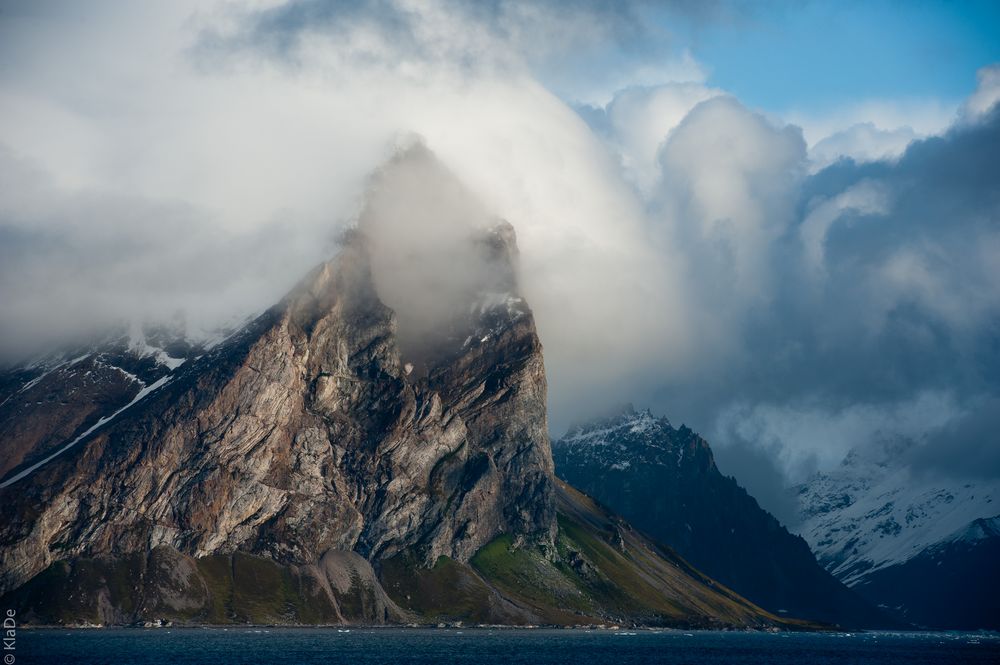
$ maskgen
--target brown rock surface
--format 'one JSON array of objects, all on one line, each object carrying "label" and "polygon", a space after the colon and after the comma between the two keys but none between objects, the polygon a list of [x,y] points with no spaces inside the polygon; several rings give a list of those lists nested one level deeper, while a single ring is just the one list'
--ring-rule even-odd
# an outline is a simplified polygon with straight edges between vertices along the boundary
[{"label": "brown rock surface", "polygon": [[243,550],[290,563],[313,563],[329,550],[357,551],[373,560],[418,547],[431,562],[441,555],[464,561],[500,532],[517,532],[543,539],[551,537],[554,508],[544,405],[545,381],[540,347],[528,308],[514,296],[515,308],[504,303],[469,318],[470,334],[487,323],[498,329],[489,345],[473,343],[446,348],[419,373],[407,372],[397,346],[394,314],[380,302],[372,286],[364,239],[356,234],[336,259],[317,268],[284,300],[227,343],[179,371],[167,385],[82,443],[1,492],[12,518],[4,525],[1,555],[4,590],[24,582],[58,558],[118,556],[164,545],[196,557]]}]

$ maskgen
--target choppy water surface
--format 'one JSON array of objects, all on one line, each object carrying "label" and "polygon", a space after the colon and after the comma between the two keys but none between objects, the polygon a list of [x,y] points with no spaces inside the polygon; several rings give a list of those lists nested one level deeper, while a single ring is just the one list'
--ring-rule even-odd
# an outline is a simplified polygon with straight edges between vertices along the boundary
[{"label": "choppy water surface", "polygon": [[610,663],[617,665],[661,663],[698,664],[781,663],[796,664],[839,664],[1000,663],[1000,634],[936,633],[776,634],[756,633],[661,631],[494,630],[356,629],[346,632],[335,629],[247,628],[187,629],[20,630],[17,635],[16,662],[26,665],[81,663],[131,665],[348,663],[358,665],[414,663],[497,664],[559,664]]}]

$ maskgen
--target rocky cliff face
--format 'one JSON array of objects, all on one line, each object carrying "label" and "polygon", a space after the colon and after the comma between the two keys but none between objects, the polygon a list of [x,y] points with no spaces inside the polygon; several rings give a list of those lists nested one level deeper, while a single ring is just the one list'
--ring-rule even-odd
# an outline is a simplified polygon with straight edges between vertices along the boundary
[{"label": "rocky cliff face", "polygon": [[[29,579],[57,558],[115,556],[166,546],[195,557],[244,550],[285,562],[312,562],[330,549],[356,551],[374,560],[417,547],[428,562],[442,555],[464,561],[502,531],[551,540],[554,504],[544,402],[545,381],[540,348],[529,311],[516,296],[479,308],[466,320],[468,344],[442,345],[417,373],[399,354],[394,316],[374,292],[363,237],[352,237],[337,259],[318,268],[284,300],[233,339],[169,377],[166,384],[91,437],[2,491],[12,518],[3,529],[3,583],[6,590]],[[476,241],[479,251],[490,252],[508,240],[502,229]],[[487,327],[494,338],[482,343]]]},{"label": "rocky cliff face", "polygon": [[[278,304],[218,345],[191,349],[182,362],[157,363],[141,376],[116,365],[107,372],[136,377],[99,409],[58,374],[39,374],[52,394],[52,411],[72,415],[65,425],[41,433],[23,398],[0,425],[0,447],[22,459],[0,483],[6,520],[0,527],[0,596],[25,621],[43,623],[126,623],[161,618],[189,622],[365,623],[462,621],[523,624],[635,623],[710,626],[791,626],[704,576],[555,478],[546,424],[546,383],[540,344],[530,309],[517,292],[515,233],[509,223],[490,223],[425,149],[391,162],[373,184],[369,205],[334,259],[316,268]],[[23,376],[10,394],[17,396],[31,380]]]},{"label": "rocky cliff face", "polygon": [[166,376],[203,349],[188,342],[176,326],[134,325],[113,330],[104,337],[62,352],[38,358],[0,372],[0,445],[3,455],[0,459],[0,486],[32,466],[127,405],[145,388]]},{"label": "rocky cliff face", "polygon": [[886,626],[892,622],[822,569],[802,539],[790,533],[733,480],[719,473],[707,442],[687,427],[674,428],[667,419],[654,417],[648,412],[635,412],[630,406],[622,414],[573,428],[564,438],[552,443],[557,475],[609,506],[658,541],[672,547],[694,565],[771,612],[849,626]]}]

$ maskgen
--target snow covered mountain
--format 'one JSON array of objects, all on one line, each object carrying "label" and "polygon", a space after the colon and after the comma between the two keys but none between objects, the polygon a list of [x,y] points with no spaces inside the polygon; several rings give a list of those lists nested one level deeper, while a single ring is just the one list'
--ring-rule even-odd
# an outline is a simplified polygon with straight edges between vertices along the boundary
[{"label": "snow covered mountain", "polygon": [[663,544],[672,547],[688,561],[767,610],[848,626],[885,626],[890,621],[876,609],[840,583],[818,564],[804,541],[787,530],[738,484],[717,469],[709,443],[688,427],[674,428],[667,419],[654,417],[649,411],[637,412],[628,406],[621,414],[572,428],[563,439],[552,442],[557,475],[616,511]]},{"label": "snow covered mountain", "polygon": [[[898,441],[851,452],[836,471],[817,475],[795,489],[803,521],[798,530],[812,548],[821,564],[838,578],[875,603],[914,623],[936,627],[975,628],[1000,626],[1000,612],[976,614],[969,587],[956,586],[955,568],[970,576],[969,585],[990,591],[984,595],[985,603],[1000,590],[995,562],[988,565],[988,570],[973,570],[968,565],[981,557],[975,552],[998,548],[997,517],[1000,512],[1000,485],[988,482],[953,483],[915,473],[899,462],[911,444]],[[906,587],[915,585],[920,593],[900,594]],[[966,612],[959,621],[959,606]]]}]

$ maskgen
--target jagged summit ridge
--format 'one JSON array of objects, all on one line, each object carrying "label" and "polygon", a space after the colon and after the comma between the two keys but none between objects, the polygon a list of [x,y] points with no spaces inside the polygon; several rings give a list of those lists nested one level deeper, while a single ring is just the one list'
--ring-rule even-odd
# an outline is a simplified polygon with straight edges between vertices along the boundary
[{"label": "jagged summit ridge", "polygon": [[635,464],[670,464],[679,468],[685,461],[685,456],[697,457],[706,468],[715,468],[712,453],[707,444],[691,430],[683,425],[677,430],[666,417],[655,417],[649,409],[636,411],[630,403],[624,407],[618,415],[600,418],[571,427],[565,436],[554,443],[555,450],[564,452],[566,459],[585,460],[587,464],[615,470],[625,470]]}]

